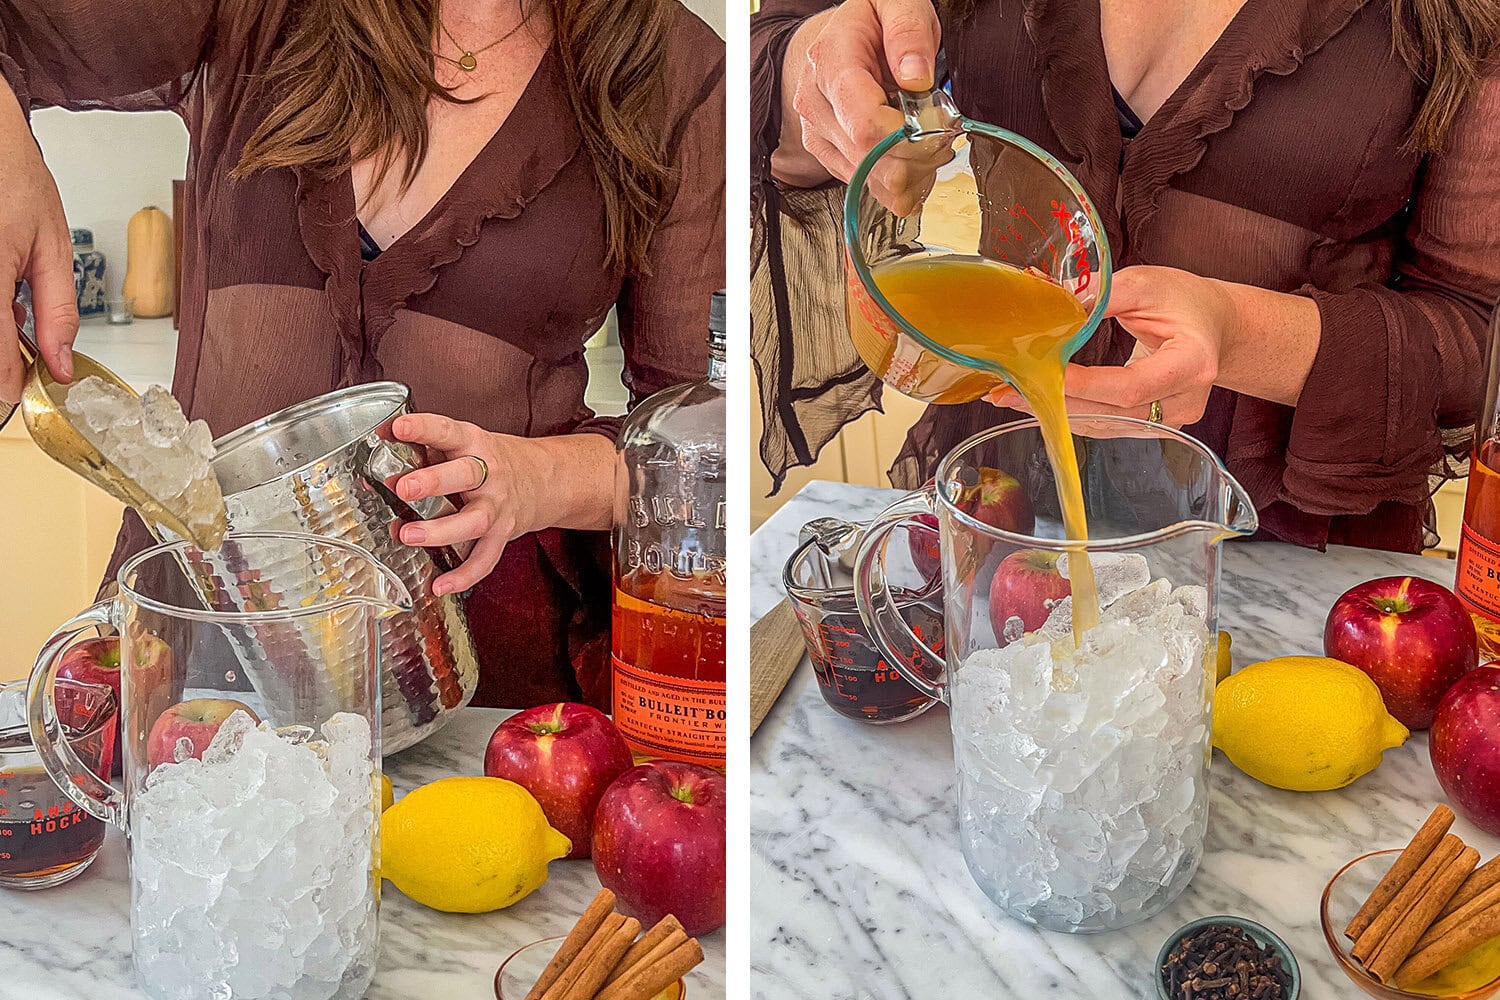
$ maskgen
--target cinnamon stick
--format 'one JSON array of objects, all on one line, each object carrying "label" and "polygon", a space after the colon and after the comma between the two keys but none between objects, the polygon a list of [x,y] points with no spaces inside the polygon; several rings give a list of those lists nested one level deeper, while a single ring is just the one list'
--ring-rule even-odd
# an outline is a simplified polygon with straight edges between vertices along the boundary
[{"label": "cinnamon stick", "polygon": [[686,934],[679,920],[674,915],[668,914],[638,939],[622,957],[606,979],[603,985],[607,987],[620,978],[655,948],[674,934],[680,935],[680,940],[686,940]]},{"label": "cinnamon stick", "polygon": [[1500,904],[1500,885],[1496,885],[1485,891],[1446,917],[1441,918],[1418,940],[1417,951],[1422,950],[1434,943],[1438,938],[1448,935],[1492,906]]},{"label": "cinnamon stick", "polygon": [[640,931],[639,921],[633,917],[623,919],[612,933],[608,935],[595,955],[586,963],[580,962],[581,972],[563,996],[563,1000],[593,1000],[608,975],[615,967],[635,940]]},{"label": "cinnamon stick", "polygon": [[595,961],[606,942],[624,923],[626,918],[618,913],[611,912],[575,959],[543,996],[541,1000],[564,1000],[587,968]]},{"label": "cinnamon stick", "polygon": [[1413,955],[1395,972],[1396,984],[1408,985],[1420,982],[1500,933],[1500,905],[1492,905],[1473,918],[1456,927]]},{"label": "cinnamon stick", "polygon": [[1474,870],[1478,862],[1478,851],[1471,847],[1464,847],[1457,856],[1437,874],[1427,889],[1403,918],[1399,920],[1377,950],[1367,966],[1368,971],[1382,982],[1389,981],[1397,969],[1412,953],[1418,940],[1432,924],[1437,914]]},{"label": "cinnamon stick", "polygon": [[703,961],[703,953],[701,947],[695,939],[689,938],[661,959],[639,963],[635,968],[598,995],[597,1000],[649,1000],[681,978]]},{"label": "cinnamon stick", "polygon": [[549,989],[576,958],[609,914],[613,912],[616,902],[616,895],[608,889],[601,889],[587,907],[565,939],[537,982],[527,994],[524,1000],[540,1000]]},{"label": "cinnamon stick", "polygon": [[1397,895],[1448,832],[1455,818],[1453,811],[1445,804],[1438,804],[1345,929],[1345,935],[1351,940],[1358,939]]},{"label": "cinnamon stick", "polygon": [[659,963],[689,939],[684,931],[674,928],[668,935],[630,965],[622,964],[616,968],[615,973],[608,985],[610,986],[641,968],[653,963]]},{"label": "cinnamon stick", "polygon": [[1457,835],[1445,835],[1437,846],[1390,902],[1355,940],[1351,953],[1360,962],[1366,964],[1397,923],[1409,912],[1440,871],[1455,859],[1464,847]]},{"label": "cinnamon stick", "polygon": [[1500,855],[1497,855],[1472,873],[1438,916],[1439,920],[1445,918],[1473,900],[1485,891],[1500,883]]}]

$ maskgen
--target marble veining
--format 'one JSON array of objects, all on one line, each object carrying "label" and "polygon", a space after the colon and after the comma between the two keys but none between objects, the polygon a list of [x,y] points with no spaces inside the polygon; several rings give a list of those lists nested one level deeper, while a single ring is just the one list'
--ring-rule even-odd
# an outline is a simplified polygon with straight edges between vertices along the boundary
[{"label": "marble veining", "polygon": [[[1359,996],[1330,958],[1317,920],[1321,889],[1340,865],[1366,850],[1403,845],[1442,795],[1429,764],[1425,734],[1390,752],[1379,769],[1340,791],[1304,795],[1265,787],[1240,773],[1218,753],[1211,768],[1211,815],[1205,860],[1190,886],[1166,912],[1135,927],[1105,935],[1071,936],[1037,930],[1007,918],[973,885],[959,852],[948,714],[941,706],[908,723],[874,728],[842,717],[825,707],[806,659],[753,740],[751,749],[752,885],[752,995],[759,1000],[930,1000],[951,997],[997,1000],[1127,1000],[1153,997],[1152,964],[1163,939],[1176,927],[1199,916],[1231,912],[1264,922],[1288,940],[1302,968],[1304,1000]],[[1346,548],[1321,553],[1270,543],[1233,543],[1225,546],[1220,597],[1220,625],[1233,633],[1236,665],[1280,654],[1321,652],[1322,621],[1335,596],[1357,583],[1380,575],[1413,574],[1452,584],[1452,562]],[[780,570],[803,522],[824,515],[867,520],[900,495],[892,491],[814,481],[752,536],[751,616],[762,615],[781,599]],[[1500,842],[1460,819],[1454,829],[1487,858],[1500,849]]]},{"label": "marble veining", "polygon": [[[0,1000],[139,1000],[147,995],[138,986],[130,958],[129,897],[123,835],[112,829],[92,869],[62,887],[32,893],[0,890]],[[485,915],[442,914],[412,902],[386,882],[382,891],[380,962],[367,1000],[481,1000],[493,997],[493,978],[500,963],[516,949],[539,938],[566,933],[600,886],[589,860],[553,862],[547,883],[514,906]],[[418,785],[454,774],[479,774],[487,738],[509,711],[469,708],[426,741],[384,762],[398,796]],[[687,978],[690,998],[725,996],[724,931],[702,938],[706,961]]]}]

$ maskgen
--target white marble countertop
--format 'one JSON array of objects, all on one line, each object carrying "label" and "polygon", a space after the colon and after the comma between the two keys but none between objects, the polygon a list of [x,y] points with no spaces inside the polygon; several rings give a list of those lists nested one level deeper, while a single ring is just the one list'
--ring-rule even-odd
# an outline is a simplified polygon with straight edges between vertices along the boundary
[{"label": "white marble countertop", "polygon": [[[1216,753],[1207,854],[1192,884],[1167,911],[1135,927],[1105,935],[1075,936],[1040,931],[1004,916],[973,884],[959,853],[948,713],[940,706],[907,723],[874,728],[837,715],[824,704],[806,658],[751,745],[752,886],[752,995],[759,1000],[881,1000],[983,997],[987,1000],[1124,1000],[1154,997],[1151,966],[1166,935],[1191,918],[1220,913],[1240,914],[1266,924],[1287,939],[1301,966],[1304,1000],[1359,996],[1331,960],[1317,918],[1322,887],[1342,864],[1369,849],[1404,846],[1442,794],[1429,765],[1425,733],[1387,754],[1380,769],[1339,791],[1303,795],[1270,788],[1249,779]],[[1323,618],[1336,595],[1362,580],[1389,574],[1421,575],[1451,585],[1452,562],[1339,547],[1322,553],[1267,542],[1226,545],[1220,602],[1222,627],[1232,632],[1237,666],[1279,654],[1320,653]],[[867,520],[900,494],[890,491],[814,481],[751,536],[751,615],[761,616],[782,598],[781,568],[802,524],[819,515]],[[1488,858],[1500,843],[1460,819],[1454,829]]]},{"label": "white marble countertop", "polygon": [[[35,1000],[136,1000],[146,995],[138,988],[130,959],[129,896],[123,835],[112,829],[92,869],[62,887],[32,893],[0,890],[0,997]],[[508,909],[480,915],[446,914],[416,904],[386,882],[382,888],[380,962],[368,1000],[482,1000],[493,997],[493,978],[500,963],[516,949],[539,938],[566,933],[600,887],[590,860],[553,862],[546,884]],[[482,774],[482,754],[491,732],[508,711],[469,708],[427,741],[384,761],[398,796],[418,785],[452,774]],[[725,995],[724,931],[701,938],[707,960],[688,976],[689,996],[697,1000]]]}]

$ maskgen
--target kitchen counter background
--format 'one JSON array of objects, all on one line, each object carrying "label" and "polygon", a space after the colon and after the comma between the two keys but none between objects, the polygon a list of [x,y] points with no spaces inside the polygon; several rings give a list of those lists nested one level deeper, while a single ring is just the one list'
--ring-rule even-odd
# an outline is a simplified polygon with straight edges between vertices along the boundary
[{"label": "kitchen counter background", "polygon": [[[1295,951],[1304,978],[1303,1000],[1355,997],[1359,994],[1334,965],[1321,934],[1318,913],[1321,889],[1342,864],[1367,850],[1404,846],[1442,795],[1429,763],[1425,733],[1386,753],[1381,767],[1339,791],[1304,794],[1273,789],[1248,778],[1216,752],[1211,771],[1211,815],[1205,860],[1189,888],[1163,914],[1130,928],[1109,934],[1081,936],[1044,932],[1008,918],[976,888],[959,853],[948,711],[940,706],[909,722],[876,728],[837,715],[824,705],[806,658],[751,743],[752,995],[758,1000],[930,1000],[941,997],[999,1000],[1148,1000],[1155,953],[1169,932],[1194,917],[1225,913],[1248,916],[1281,933]],[[1320,652],[1324,616],[1336,596],[1364,579],[1406,573],[1452,585],[1452,561],[1347,548],[1318,552],[1280,544],[1235,542],[1224,546],[1220,625],[1232,633],[1236,666],[1288,653]],[[893,491],[814,481],[752,535],[751,618],[761,616],[782,598],[781,568],[803,523],[818,516],[868,519],[901,495]],[[1487,860],[1500,843],[1460,818],[1453,828]]]}]

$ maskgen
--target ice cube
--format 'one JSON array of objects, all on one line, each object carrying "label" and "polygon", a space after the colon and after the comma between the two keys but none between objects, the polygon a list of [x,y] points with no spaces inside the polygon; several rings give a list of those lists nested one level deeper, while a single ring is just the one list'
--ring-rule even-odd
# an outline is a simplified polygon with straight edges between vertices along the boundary
[{"label": "ice cube", "polygon": [[1207,622],[1208,594],[1206,587],[1199,585],[1184,585],[1173,590],[1170,597],[1170,602],[1180,605],[1187,613]]},{"label": "ice cube", "polygon": [[1021,640],[1025,634],[1024,623],[1019,616],[1012,615],[1003,622],[1001,641],[1002,646]]},{"label": "ice cube", "polygon": [[206,765],[215,766],[228,762],[241,748],[246,734],[257,729],[257,723],[247,712],[237,709],[222,722],[202,756]]},{"label": "ice cube", "polygon": [[[1145,557],[1136,552],[1112,553],[1092,553],[1087,558],[1092,568],[1100,607],[1107,607],[1123,596],[1147,585],[1151,581],[1149,565]],[[1072,579],[1067,573],[1071,554],[1064,553],[1058,560],[1058,571],[1066,579]]]},{"label": "ice cube", "polygon": [[1058,600],[1052,605],[1047,618],[1041,627],[1036,630],[1036,634],[1046,639],[1059,639],[1072,634],[1072,596],[1065,596]]}]

